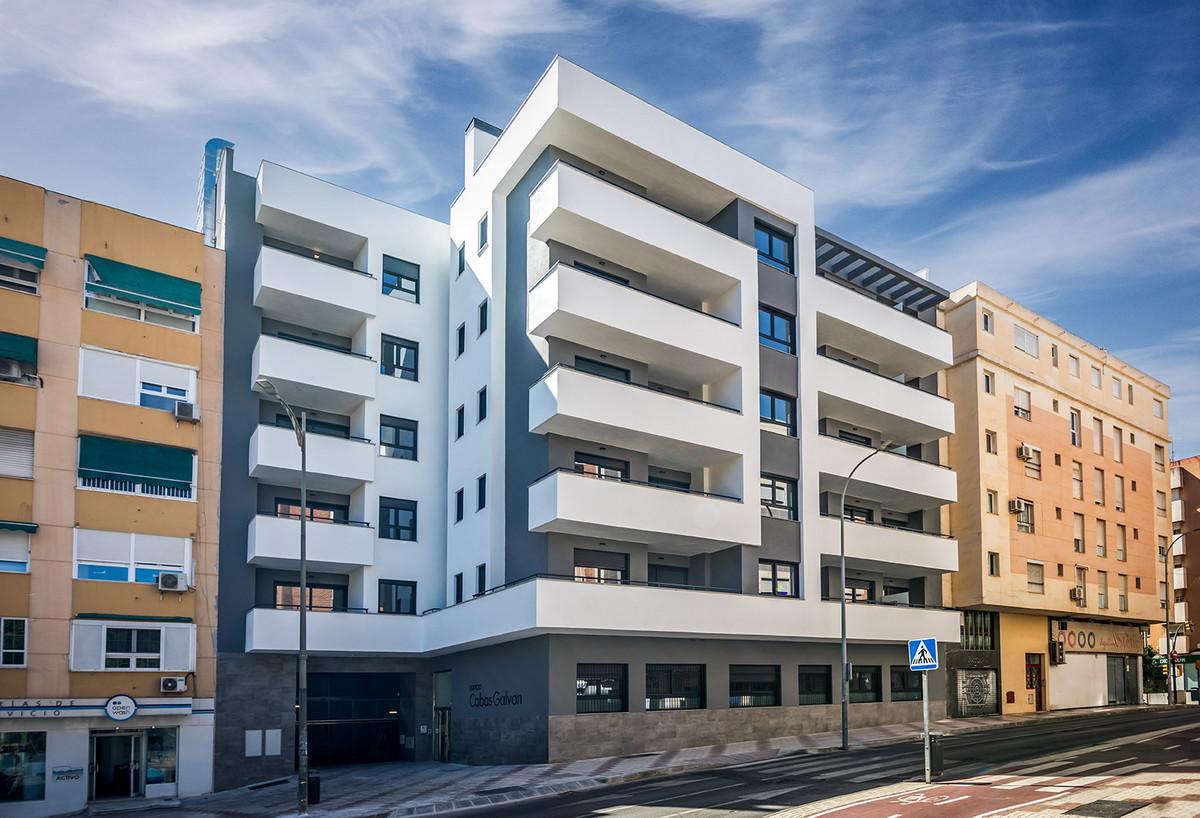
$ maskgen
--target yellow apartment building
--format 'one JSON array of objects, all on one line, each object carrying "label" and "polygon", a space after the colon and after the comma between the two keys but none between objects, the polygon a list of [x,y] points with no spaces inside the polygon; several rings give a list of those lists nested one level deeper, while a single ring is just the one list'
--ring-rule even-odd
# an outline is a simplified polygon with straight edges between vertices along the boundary
[{"label": "yellow apartment building", "polygon": [[0,178],[0,629],[0,755],[5,759],[0,811],[12,816],[42,816],[82,810],[93,800],[191,795],[211,790],[216,576],[222,374],[223,253],[205,246],[201,234],[6,178]]},{"label": "yellow apartment building", "polygon": [[1170,537],[1167,404],[1170,388],[980,282],[958,288],[942,306],[944,325],[953,338],[954,365],[947,373],[948,394],[955,406],[956,433],[949,441],[949,462],[958,475],[958,502],[949,508],[949,524],[959,546],[959,571],[945,579],[945,600],[962,611],[962,642],[948,657],[949,710],[954,716],[1075,708],[1141,701],[1141,654],[1147,626],[1161,619],[1166,599],[1165,552]]}]

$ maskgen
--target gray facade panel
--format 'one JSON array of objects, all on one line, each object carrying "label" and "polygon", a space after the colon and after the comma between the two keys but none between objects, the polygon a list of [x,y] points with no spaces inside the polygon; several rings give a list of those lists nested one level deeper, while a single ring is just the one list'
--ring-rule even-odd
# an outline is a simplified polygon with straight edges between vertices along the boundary
[{"label": "gray facade panel", "polygon": [[763,430],[760,434],[760,466],[763,473],[796,479],[800,477],[799,443],[797,438]]},{"label": "gray facade panel", "polygon": [[796,356],[763,346],[759,346],[759,384],[761,388],[787,395],[799,395],[798,361]]}]

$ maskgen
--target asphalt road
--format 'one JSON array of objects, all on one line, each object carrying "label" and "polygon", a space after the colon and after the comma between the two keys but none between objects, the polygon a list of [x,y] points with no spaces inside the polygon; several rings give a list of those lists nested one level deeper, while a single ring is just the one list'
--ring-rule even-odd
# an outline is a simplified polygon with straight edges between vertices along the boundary
[{"label": "asphalt road", "polygon": [[[616,815],[626,818],[734,818],[810,812],[798,807],[863,792],[864,797],[846,805],[817,810],[823,816],[904,816],[925,814],[935,804],[939,818],[966,815],[1043,800],[1061,793],[1068,774],[1075,776],[1068,787],[1139,771],[1178,770],[1175,766],[1200,757],[1200,707],[1181,710],[1119,713],[955,736],[945,740],[945,780],[956,784],[878,796],[879,787],[923,778],[923,752],[919,742],[841,753],[803,754],[620,785],[608,788],[482,809],[474,813],[486,817],[593,818]],[[1136,744],[1122,741],[1123,737],[1179,728],[1186,729]]]}]

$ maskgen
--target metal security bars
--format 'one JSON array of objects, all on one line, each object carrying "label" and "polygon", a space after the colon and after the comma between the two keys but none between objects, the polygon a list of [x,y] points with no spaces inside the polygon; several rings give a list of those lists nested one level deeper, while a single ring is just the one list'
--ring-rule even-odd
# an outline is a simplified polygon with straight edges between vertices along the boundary
[{"label": "metal security bars", "polygon": [[624,664],[577,664],[576,685],[576,713],[581,714],[623,712],[627,711],[628,675],[628,666]]}]

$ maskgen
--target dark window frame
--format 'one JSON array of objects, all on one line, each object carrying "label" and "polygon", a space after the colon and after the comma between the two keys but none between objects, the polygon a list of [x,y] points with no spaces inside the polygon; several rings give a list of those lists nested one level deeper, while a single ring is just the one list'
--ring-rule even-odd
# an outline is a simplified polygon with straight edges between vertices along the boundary
[{"label": "dark window frame", "polygon": [[[788,436],[796,437],[795,413],[796,398],[769,390],[760,389],[759,403],[760,411],[760,423],[768,424],[786,429]],[[786,411],[786,418],[782,420],[777,419],[777,410],[781,405]],[[764,400],[768,402],[769,407],[767,416],[763,414]]]},{"label": "dark window frame", "polygon": [[[628,665],[621,663],[577,663],[576,668],[576,714],[628,712]],[[607,683],[613,684],[606,692],[603,686]],[[594,688],[596,692],[589,692]]]},{"label": "dark window frame", "polygon": [[[417,615],[417,581],[384,579],[380,578],[378,582],[378,590],[377,609],[379,614],[398,615]],[[411,610],[385,610],[383,588],[390,587],[411,589]],[[391,602],[396,601],[395,595],[387,597]]]},{"label": "dark window frame", "polygon": [[456,409],[455,430],[456,431],[455,438],[456,440],[461,439],[465,434],[465,405],[461,405]]},{"label": "dark window frame", "polygon": [[[800,705],[827,705],[833,703],[832,677],[832,667],[828,665],[798,665],[798,689]],[[811,684],[815,680],[819,680],[820,684]]]},{"label": "dark window frame", "polygon": [[[767,306],[760,304],[758,321],[759,337],[759,345],[790,355],[796,355],[795,336],[795,316]],[[778,333],[782,329],[786,330],[786,335],[781,337]],[[764,333],[764,319],[767,319],[767,331]]]},{"label": "dark window frame", "polygon": [[[760,477],[760,505],[763,515],[775,519],[784,519],[792,521],[798,520],[797,483],[796,479],[763,473]],[[781,509],[787,516],[781,516],[771,512],[775,509]],[[769,500],[764,495],[764,491],[769,491],[771,496]],[[783,496],[783,503],[779,502],[779,495],[782,490]]]},{"label": "dark window frame", "polygon": [[477,505],[476,510],[477,512],[485,509],[487,504],[487,475],[484,474],[477,477]]},{"label": "dark window frame", "polygon": [[[853,665],[848,686],[849,692],[848,698],[850,703],[877,703],[883,701],[882,680],[882,666],[876,665]],[[872,682],[867,689],[862,688],[864,680]]]},{"label": "dark window frame", "polygon": [[461,323],[456,330],[456,358],[462,356],[465,352],[466,344],[465,327],[465,323]]},{"label": "dark window frame", "polygon": [[[404,460],[418,461],[418,421],[381,414],[379,435],[381,456]],[[411,432],[412,438],[411,446],[403,445],[398,442],[388,442],[386,432],[394,429],[397,434],[393,439],[399,441],[399,432]]]},{"label": "dark window frame", "polygon": [[783,272],[794,275],[794,245],[795,237],[791,236],[776,228],[756,220],[754,224],[754,238],[759,261]]},{"label": "dark window frame", "polygon": [[465,511],[465,490],[461,488],[455,491],[454,522],[456,523],[460,522],[464,519]]},{"label": "dark window frame", "polygon": [[706,666],[702,664],[670,664],[648,663],[645,668],[646,677],[645,690],[645,711],[678,710],[693,710],[706,709]]},{"label": "dark window frame", "polygon": [[[794,598],[798,597],[798,585],[799,563],[787,561],[767,559],[760,559],[758,563],[759,573],[758,578],[760,595]],[[762,571],[764,567],[770,567],[770,575],[769,580],[771,587],[771,591],[763,591],[763,578]],[[779,569],[782,565],[790,569],[790,579],[780,580]],[[786,593],[778,593],[780,581],[787,582],[789,586]]]},{"label": "dark window frame", "polygon": [[903,665],[892,665],[890,669],[890,701],[894,702],[903,701],[922,701],[922,692],[921,671],[914,671]]},{"label": "dark window frame", "polygon": [[[418,510],[417,501],[400,498],[379,497],[379,517],[378,536],[383,539],[388,539],[413,542],[417,541],[417,516]],[[402,525],[397,522],[391,522],[385,516],[385,512],[411,512],[411,523],[407,525]],[[412,536],[397,536],[409,532]]]},{"label": "dark window frame", "polygon": [[[394,297],[420,305],[420,265],[406,260],[384,254],[381,276],[383,294],[390,296],[397,292],[401,293]],[[412,269],[388,269],[389,261]],[[405,287],[406,283],[410,283],[412,287]]]},{"label": "dark window frame", "polygon": [[488,388],[485,386],[479,389],[477,393],[477,425],[486,419],[488,415]]},{"label": "dark window frame", "polygon": [[[772,707],[781,705],[781,677],[779,665],[762,665],[730,664],[729,669],[729,708],[758,707]],[[768,678],[773,672],[773,680]]]},{"label": "dark window frame", "polygon": [[[415,382],[419,382],[419,343],[410,340],[384,334],[381,338],[381,353],[380,370],[381,374],[387,375]],[[401,349],[411,351],[412,355],[412,361],[411,366],[405,364],[402,356],[397,360],[396,351]],[[392,354],[387,354],[388,347],[392,347]]]},{"label": "dark window frame", "polygon": [[485,299],[478,305],[477,312],[477,327],[478,325],[477,337],[481,336],[488,330],[490,314],[489,299]]}]

